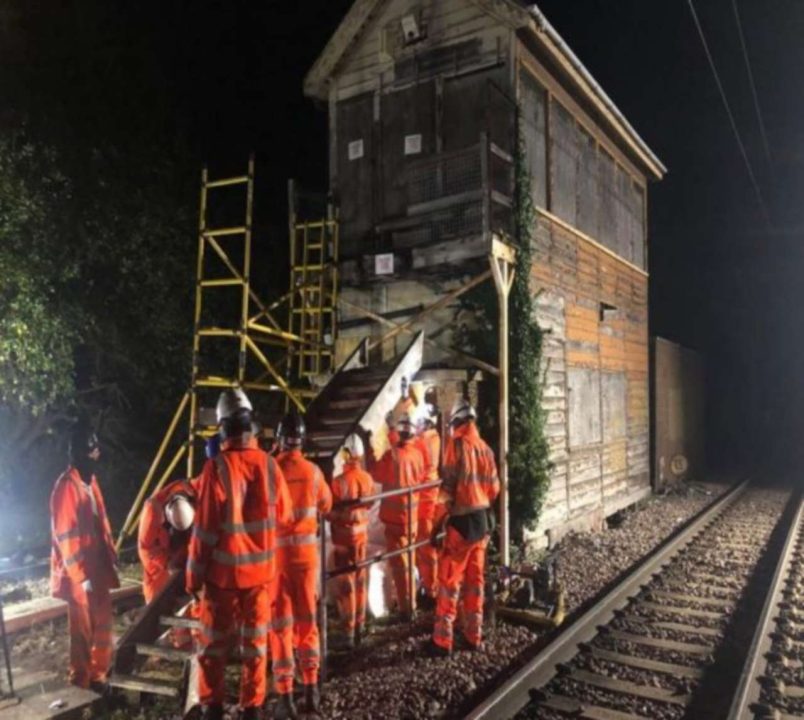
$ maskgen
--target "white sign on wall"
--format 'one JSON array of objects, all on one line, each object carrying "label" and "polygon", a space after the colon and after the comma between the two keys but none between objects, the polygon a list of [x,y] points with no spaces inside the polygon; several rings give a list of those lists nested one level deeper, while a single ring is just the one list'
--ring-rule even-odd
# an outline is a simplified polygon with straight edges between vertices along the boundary
[{"label": "white sign on wall", "polygon": [[390,275],[394,273],[394,257],[393,253],[387,253],[385,254],[379,254],[375,256],[375,275]]},{"label": "white sign on wall", "polygon": [[405,135],[404,148],[404,154],[409,155],[420,154],[422,151],[422,134]]},{"label": "white sign on wall", "polygon": [[364,142],[362,138],[357,140],[349,142],[348,145],[348,160],[353,161],[362,158],[364,155]]}]

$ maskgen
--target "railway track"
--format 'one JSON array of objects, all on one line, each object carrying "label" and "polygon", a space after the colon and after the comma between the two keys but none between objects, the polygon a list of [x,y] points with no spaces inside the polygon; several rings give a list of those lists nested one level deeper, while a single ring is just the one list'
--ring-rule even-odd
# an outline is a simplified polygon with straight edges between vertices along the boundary
[{"label": "railway track", "polygon": [[[785,533],[791,494],[786,491],[749,489],[745,482],[721,498],[680,533],[652,554],[623,581],[565,629],[530,662],[466,716],[471,719],[534,718],[545,720],[573,717],[594,720],[671,720],[684,717],[724,717],[737,681],[720,667],[734,662],[737,650],[735,626],[753,625],[751,597],[763,596],[768,584],[761,575],[769,557],[776,559]],[[797,662],[793,672],[801,681],[804,655],[804,615],[789,616]],[[797,708],[804,708],[804,691],[797,691]],[[725,710],[712,708],[725,701]]]},{"label": "railway track", "polygon": [[775,718],[782,720],[789,718],[804,718],[804,501],[799,503],[784,549],[779,559],[741,677],[740,683],[729,714],[729,720],[752,720],[756,718]]}]

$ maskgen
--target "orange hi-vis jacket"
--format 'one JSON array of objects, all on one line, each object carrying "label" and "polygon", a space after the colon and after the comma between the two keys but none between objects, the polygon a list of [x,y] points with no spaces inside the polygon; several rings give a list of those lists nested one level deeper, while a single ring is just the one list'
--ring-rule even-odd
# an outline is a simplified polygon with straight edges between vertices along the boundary
[{"label": "orange hi-vis jacket", "polygon": [[318,550],[318,513],[326,514],[332,509],[332,494],[319,467],[304,457],[300,449],[291,449],[280,454],[277,459],[286,479],[291,501],[291,518],[290,523],[280,528],[278,543],[279,547],[288,549],[295,559],[309,558],[316,559]]},{"label": "orange hi-vis jacket", "polygon": [[[441,447],[441,440],[437,430],[432,428],[426,430],[416,437],[416,444],[422,454],[424,462],[424,474],[423,483],[436,482],[439,478],[439,471]],[[419,503],[436,503],[439,491],[438,486],[419,492]]]},{"label": "orange hi-vis jacket", "polygon": [[89,485],[85,484],[76,468],[70,467],[57,480],[50,499],[52,526],[51,579],[51,592],[54,597],[69,600],[72,596],[70,589],[89,579],[97,589],[120,587],[116,569],[117,557],[103,498],[95,477],[91,477]]},{"label": "orange hi-vis jacket", "polygon": [[[334,510],[330,516],[332,539],[333,543],[337,545],[348,546],[367,539],[368,525],[368,507],[364,505],[356,505],[351,507]],[[358,459],[345,462],[342,474],[333,479],[331,488],[334,502],[352,501],[371,496],[373,492],[374,483],[372,477],[362,468]]]},{"label": "orange hi-vis jacket", "polygon": [[291,501],[284,475],[276,461],[259,448],[249,432],[240,437],[227,440],[218,456],[207,461],[200,477],[195,523],[189,549],[186,582],[187,590],[196,593],[206,582],[221,588],[245,589],[270,583],[276,575],[277,524],[280,528],[291,521]]},{"label": "orange hi-vis jacket", "polygon": [[443,490],[449,498],[448,512],[452,516],[463,515],[490,507],[500,491],[500,484],[493,452],[481,438],[474,422],[469,422],[456,429],[446,449],[443,471]]},{"label": "orange hi-vis jacket", "polygon": [[[155,492],[146,502],[140,519],[138,537],[138,553],[143,569],[143,589],[146,601],[149,602],[163,588],[169,577],[170,566],[183,566],[187,555],[187,543],[183,542],[178,546],[172,546],[171,540],[172,535],[165,518],[165,508],[174,496],[183,494],[192,499],[197,498],[196,490],[199,479],[192,480],[178,480]],[[186,535],[182,532],[182,537],[186,539]]]},{"label": "orange hi-vis jacket", "polygon": [[[423,480],[425,472],[424,460],[421,452],[413,441],[407,440],[388,449],[372,468],[372,474],[375,480],[381,484],[385,491],[418,486]],[[409,499],[405,493],[396,496],[382,499],[380,509],[380,519],[387,525],[399,525],[407,528]],[[415,535],[416,527],[418,500],[417,494],[413,494],[411,503],[412,515],[412,528]]]}]

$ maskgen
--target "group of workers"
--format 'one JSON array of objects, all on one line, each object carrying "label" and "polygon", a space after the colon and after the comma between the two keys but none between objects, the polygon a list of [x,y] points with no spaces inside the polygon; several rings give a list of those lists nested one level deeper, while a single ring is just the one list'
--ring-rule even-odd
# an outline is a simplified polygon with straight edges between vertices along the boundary
[{"label": "group of workers", "polygon": [[[336,599],[347,648],[361,643],[366,624],[369,511],[376,481],[387,495],[381,498],[379,516],[384,526],[389,562],[399,612],[410,615],[417,603],[408,547],[413,542],[420,584],[419,604],[436,608],[430,655],[450,655],[460,603],[462,624],[458,642],[471,649],[481,648],[485,557],[493,522],[491,507],[500,489],[493,453],[477,433],[475,410],[467,399],[457,399],[449,416],[450,435],[442,458],[436,408],[426,403],[418,407],[404,395],[389,421],[389,448],[376,459],[369,433],[351,434],[344,443],[342,471],[328,482],[320,468],[304,456],[305,424],[297,414],[286,415],[277,430],[277,453],[262,449],[255,434],[252,404],[241,389],[224,390],[216,406],[220,443],[208,443],[208,458],[199,477],[173,483],[155,493],[146,503],[140,521],[139,545],[145,598],[150,603],[176,571],[184,570],[186,590],[193,598],[189,613],[198,620],[199,695],[206,719],[223,718],[225,671],[233,645],[238,644],[241,667],[240,704],[244,720],[258,718],[268,691],[268,656],[278,699],[275,718],[297,718],[294,685],[297,663],[303,687],[304,711],[319,712],[320,646],[316,612],[320,586],[320,520],[329,519],[334,553]],[[100,452],[97,438],[86,425],[78,425],[70,441],[70,468],[57,480],[51,500],[53,542],[52,593],[69,602],[70,680],[77,685],[103,691],[112,655],[110,589],[119,586],[114,545],[95,471]]]}]

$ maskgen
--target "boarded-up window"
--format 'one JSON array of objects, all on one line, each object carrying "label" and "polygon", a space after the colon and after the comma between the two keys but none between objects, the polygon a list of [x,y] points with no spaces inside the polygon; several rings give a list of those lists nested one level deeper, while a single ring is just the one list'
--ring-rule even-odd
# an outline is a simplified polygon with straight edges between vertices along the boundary
[{"label": "boarded-up window", "polygon": [[597,142],[578,125],[579,156],[577,206],[577,223],[580,230],[594,238],[599,237],[598,219],[600,202],[599,197],[598,162]]},{"label": "boarded-up window", "polygon": [[373,227],[374,167],[375,151],[373,137],[373,94],[369,93],[338,103],[337,110],[338,147],[337,152],[337,180],[339,200],[341,231],[341,254],[346,256],[360,252],[362,241]]},{"label": "boarded-up window", "polygon": [[546,92],[529,73],[523,70],[521,74],[521,120],[528,166],[530,172],[533,201],[538,207],[547,208],[547,181],[546,126]]},{"label": "boarded-up window", "polygon": [[600,205],[599,210],[599,241],[608,248],[615,250],[616,244],[616,227],[615,210],[616,206],[615,177],[615,163],[613,158],[601,148],[598,158],[598,176],[599,198]]},{"label": "boarded-up window", "polygon": [[617,165],[616,170],[615,199],[615,235],[613,250],[621,257],[629,261],[632,259],[631,220],[632,214],[629,207],[632,190],[632,182],[630,177],[621,166]]},{"label": "boarded-up window", "polygon": [[514,106],[494,89],[494,84],[504,82],[505,77],[500,70],[490,70],[457,77],[445,79],[443,89],[442,137],[444,150],[448,152],[478,145],[482,132],[487,131],[495,143],[510,151],[510,137],[513,128]]},{"label": "boarded-up window", "polygon": [[602,408],[603,418],[603,442],[609,442],[626,437],[627,432],[626,409],[626,399],[627,381],[624,373],[601,373]]},{"label": "boarded-up window", "polygon": [[[381,127],[382,167],[381,184],[383,195],[383,218],[399,216],[404,214],[407,205],[405,168],[409,159],[416,159],[435,151],[435,89],[433,81],[383,95],[381,101]],[[421,139],[415,142],[420,151],[414,155],[405,155],[406,137],[421,135]],[[408,141],[408,149],[413,145]]]},{"label": "boarded-up window", "polygon": [[576,124],[574,118],[561,104],[554,100],[551,104],[550,130],[551,172],[552,190],[551,194],[552,210],[557,216],[574,226],[576,225],[577,205],[576,195],[577,191],[578,149]]},{"label": "boarded-up window", "polygon": [[632,189],[632,237],[633,259],[634,264],[643,269],[646,267],[646,242],[644,221],[645,203],[645,194],[643,189],[637,184],[633,182]]},{"label": "boarded-up window", "polygon": [[569,409],[569,444],[571,448],[575,448],[601,442],[600,374],[597,370],[576,368],[568,368]]}]

